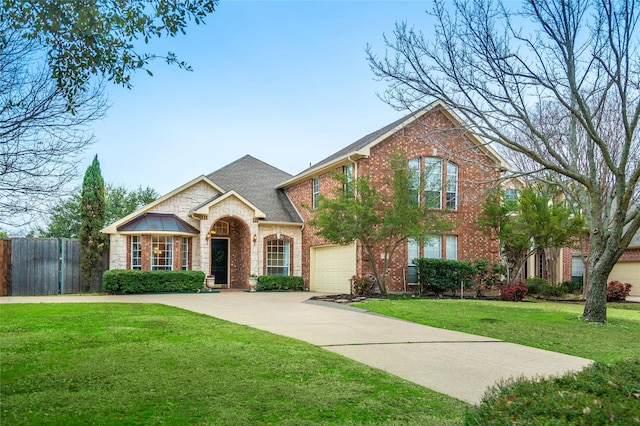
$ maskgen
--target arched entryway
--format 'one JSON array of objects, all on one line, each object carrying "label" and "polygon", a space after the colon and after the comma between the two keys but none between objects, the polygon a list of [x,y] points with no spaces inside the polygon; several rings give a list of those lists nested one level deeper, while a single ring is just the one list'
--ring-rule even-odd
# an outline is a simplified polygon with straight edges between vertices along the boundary
[{"label": "arched entryway", "polygon": [[248,287],[247,278],[249,274],[251,261],[251,235],[249,227],[243,220],[233,217],[221,217],[212,224],[210,235],[210,274],[214,274],[216,284],[225,285],[229,288],[243,289]]}]

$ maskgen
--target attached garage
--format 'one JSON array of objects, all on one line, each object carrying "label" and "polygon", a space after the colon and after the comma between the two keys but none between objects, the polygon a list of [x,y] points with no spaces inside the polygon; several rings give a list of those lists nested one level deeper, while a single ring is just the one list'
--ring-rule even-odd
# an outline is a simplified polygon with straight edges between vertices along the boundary
[{"label": "attached garage", "polygon": [[608,282],[615,280],[625,283],[632,283],[631,296],[640,296],[640,261],[627,261],[625,262],[618,262],[614,267],[608,278]]},{"label": "attached garage", "polygon": [[311,265],[310,290],[313,291],[334,294],[350,294],[350,279],[356,274],[356,243],[347,246],[333,245],[314,247],[311,248]]}]

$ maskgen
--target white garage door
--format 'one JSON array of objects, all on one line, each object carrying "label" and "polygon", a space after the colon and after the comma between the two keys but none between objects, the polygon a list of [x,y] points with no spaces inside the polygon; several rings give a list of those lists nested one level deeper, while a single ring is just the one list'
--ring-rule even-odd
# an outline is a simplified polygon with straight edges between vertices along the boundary
[{"label": "white garage door", "polygon": [[315,247],[311,249],[311,275],[310,290],[312,291],[335,294],[350,294],[350,280],[356,271],[356,249],[354,244],[347,246],[334,245],[328,246]]},{"label": "white garage door", "polygon": [[632,283],[631,296],[640,296],[640,262],[618,262],[614,267],[608,278],[608,281],[618,280],[624,283]]}]

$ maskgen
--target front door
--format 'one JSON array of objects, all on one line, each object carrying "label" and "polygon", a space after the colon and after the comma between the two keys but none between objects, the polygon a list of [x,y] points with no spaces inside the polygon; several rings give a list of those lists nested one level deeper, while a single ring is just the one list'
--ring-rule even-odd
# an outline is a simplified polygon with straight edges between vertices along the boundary
[{"label": "front door", "polygon": [[229,243],[229,239],[211,239],[211,272],[215,277],[215,284],[228,284],[228,263]]}]

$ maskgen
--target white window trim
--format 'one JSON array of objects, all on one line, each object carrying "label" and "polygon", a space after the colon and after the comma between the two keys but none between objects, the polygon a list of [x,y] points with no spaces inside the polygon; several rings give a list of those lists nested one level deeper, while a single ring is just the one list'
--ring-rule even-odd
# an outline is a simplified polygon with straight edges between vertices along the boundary
[{"label": "white window trim", "polygon": [[[173,236],[152,236],[151,247],[151,270],[173,270]],[[161,243],[165,249],[161,252],[164,256],[160,257],[159,254],[156,258],[155,245],[156,243],[159,249]],[[162,259],[166,260],[164,265],[156,264],[157,260],[161,260]]]},{"label": "white window trim", "polygon": [[[267,275],[272,275],[270,269],[273,268],[284,269],[287,273],[276,275],[282,275],[287,276],[291,275],[290,255],[291,245],[289,241],[281,239],[275,239],[267,241],[266,254],[266,271]],[[282,265],[277,264],[277,265],[272,264],[273,258],[271,252],[272,244],[276,243],[278,248],[282,243]]]}]

